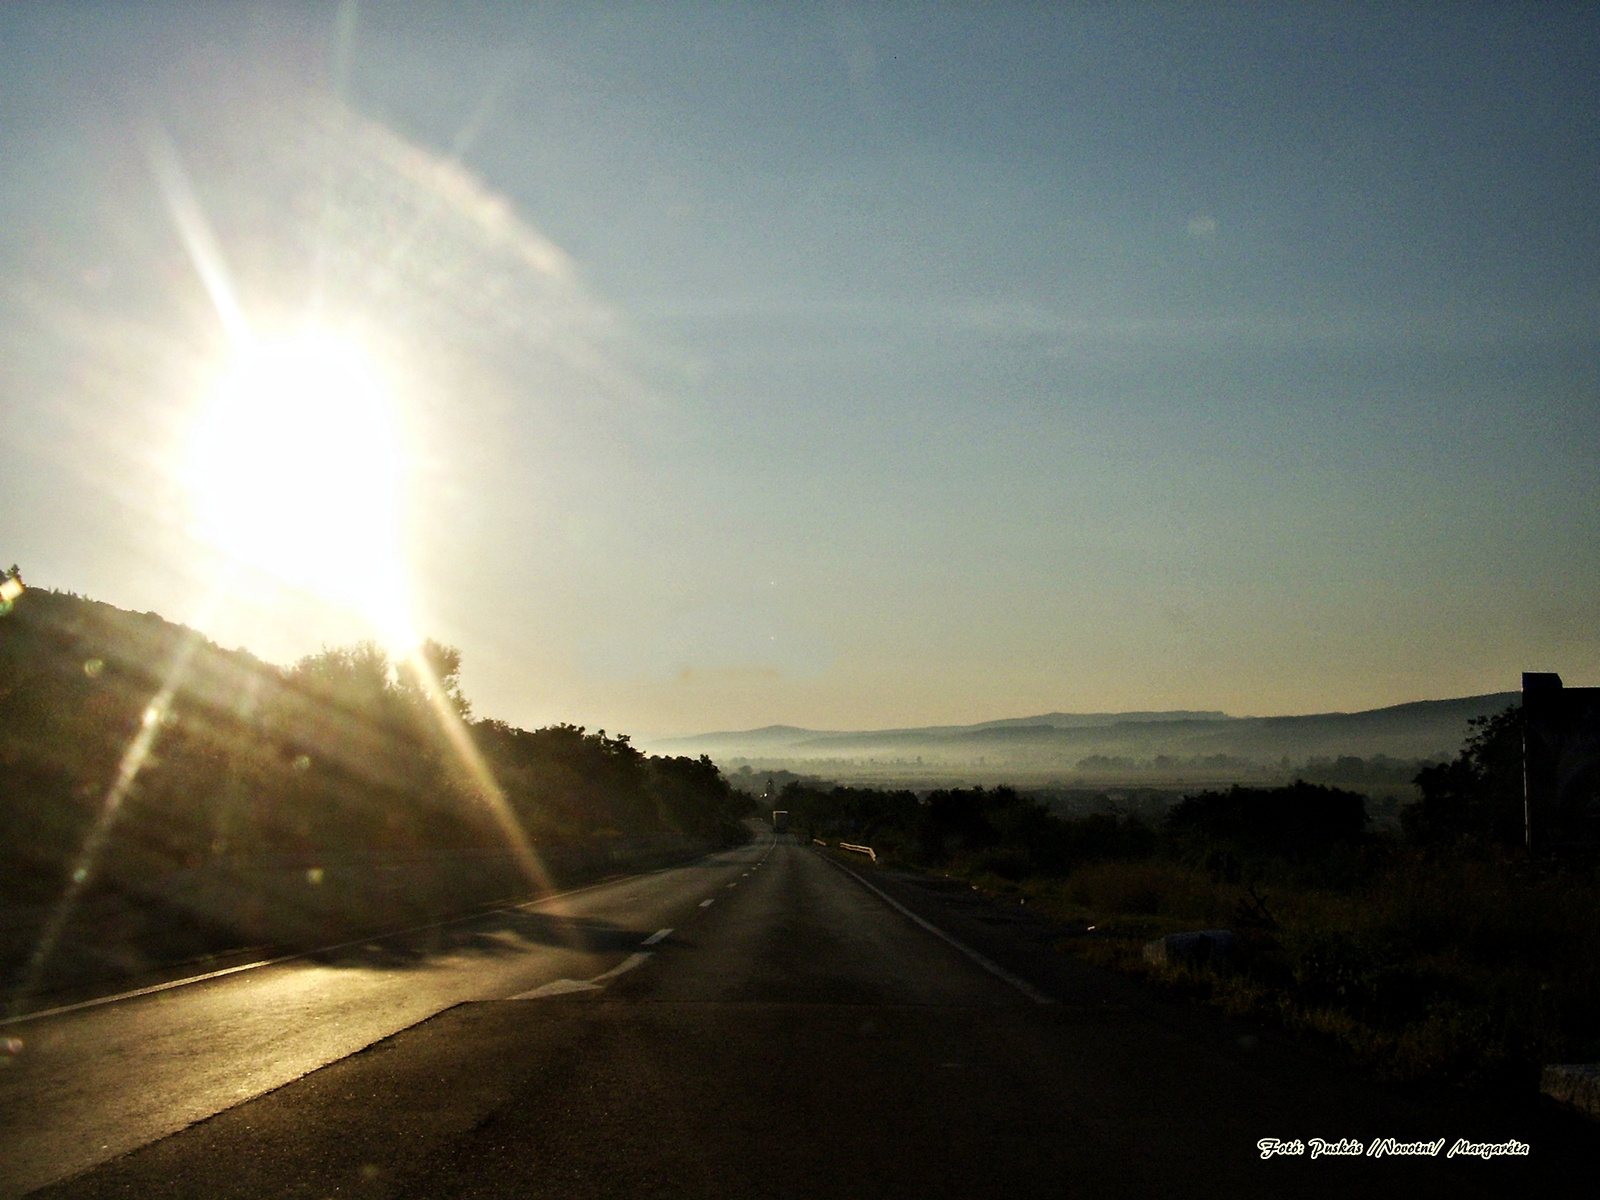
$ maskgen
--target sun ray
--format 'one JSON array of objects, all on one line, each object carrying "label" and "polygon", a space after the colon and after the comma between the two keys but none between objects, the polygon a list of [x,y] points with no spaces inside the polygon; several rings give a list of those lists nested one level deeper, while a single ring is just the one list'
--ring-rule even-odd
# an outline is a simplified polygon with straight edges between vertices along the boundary
[{"label": "sun ray", "polygon": [[147,151],[152,171],[162,192],[175,228],[230,339],[236,346],[249,343],[250,331],[240,308],[220,245],[189,180],[175,146],[163,130],[155,126],[147,136]]},{"label": "sun ray", "polygon": [[[18,1015],[43,980],[46,969],[86,887],[91,883],[100,857],[125,802],[153,750],[199,642],[199,634],[187,629],[175,650],[161,685],[143,709],[139,727],[120,757],[117,771],[101,802],[94,821],[73,861],[63,893],[51,911],[11,1000],[8,1015]],[[207,607],[216,602],[222,590],[214,588]]]},{"label": "sun ray", "polygon": [[[524,877],[534,889],[547,893],[554,884],[459,715],[450,705],[420,650],[407,599],[400,524],[401,457],[390,398],[359,343],[313,327],[277,342],[254,337],[240,310],[224,258],[169,138],[152,138],[152,159],[175,225],[235,347],[235,360],[191,446],[190,482],[204,503],[214,538],[235,564],[254,566],[357,607],[421,677],[435,718],[480,802],[488,809]],[[129,786],[150,750],[142,730],[131,749]],[[170,689],[156,699],[170,705]],[[173,688],[188,658],[173,674]]]},{"label": "sun ray", "polygon": [[445,691],[420,647],[415,647],[405,657],[405,663],[420,679],[431,710],[480,802],[489,811],[523,875],[538,891],[547,893],[554,890],[554,881],[532,844],[461,717],[445,695]]},{"label": "sun ray", "polygon": [[[53,908],[8,1007],[17,1016],[43,980],[47,966],[93,875],[125,802],[152,753],[199,643],[199,635],[190,631],[177,645],[161,684],[143,710],[140,725],[121,755],[115,777],[102,799],[96,818],[74,860],[63,894]],[[555,884],[462,720],[449,701],[409,625],[409,615],[397,606],[387,610],[369,608],[369,615],[404,653],[404,660],[422,682],[429,706],[478,801],[487,809],[523,877],[535,892],[549,894]],[[228,333],[243,356],[256,353],[258,347],[239,310],[222,255],[169,142],[162,138],[152,159],[166,193],[174,221]],[[202,626],[229,590],[241,560],[237,557],[222,567],[196,622]],[[254,552],[283,550],[284,546],[260,529],[266,540],[245,544]],[[399,595],[399,576],[384,574],[380,580]],[[238,514],[248,530],[254,509]],[[384,480],[366,479],[366,485],[387,486]]]}]

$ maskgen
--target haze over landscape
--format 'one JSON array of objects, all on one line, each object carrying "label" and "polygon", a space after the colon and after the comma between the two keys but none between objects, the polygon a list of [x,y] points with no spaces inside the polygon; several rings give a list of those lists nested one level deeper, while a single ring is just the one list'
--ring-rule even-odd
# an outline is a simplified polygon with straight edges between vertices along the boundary
[{"label": "haze over landscape", "polygon": [[1600,385],[1600,8],[1597,4],[603,3],[65,0],[0,7],[0,1197],[773,1197],[1348,1196],[1441,1197],[1563,1195],[1593,1171],[1600,1070]]},{"label": "haze over landscape", "polygon": [[[1577,684],[1600,675],[1600,425],[1592,7],[988,7],[927,20],[917,7],[342,6],[4,6],[0,19],[0,423],[0,546],[30,582],[169,617],[278,663],[375,634],[391,644],[429,635],[463,650],[462,686],[479,713],[529,728],[564,720],[655,739],[776,724],[839,731],[969,724],[1033,713],[1187,710],[1271,717],[1508,692],[1524,670],[1559,670]],[[1121,751],[1065,738],[1062,762]]]},{"label": "haze over landscape", "polygon": [[[1444,701],[1418,702],[1377,711],[1266,718],[1234,718],[1221,713],[1054,714],[962,726],[846,732],[809,730],[786,726],[657,740],[646,744],[666,754],[707,754],[730,772],[742,768],[819,773],[852,781],[885,783],[964,782],[1200,783],[1330,771],[1343,758],[1344,783],[1406,783],[1421,762],[1450,759],[1469,732],[1468,720],[1492,715],[1521,700],[1515,692]],[[1360,774],[1369,758],[1388,765],[1386,777],[1369,779]]]}]

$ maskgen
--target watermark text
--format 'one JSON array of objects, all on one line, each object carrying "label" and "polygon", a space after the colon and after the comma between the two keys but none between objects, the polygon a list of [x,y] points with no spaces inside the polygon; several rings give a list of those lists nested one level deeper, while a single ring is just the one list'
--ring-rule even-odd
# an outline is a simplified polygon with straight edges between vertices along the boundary
[{"label": "watermark text", "polygon": [[1352,1137],[1333,1140],[1314,1137],[1306,1140],[1296,1139],[1262,1138],[1255,1145],[1263,1161],[1277,1156],[1308,1157],[1314,1160],[1323,1157],[1440,1157],[1476,1157],[1484,1160],[1505,1156],[1529,1156],[1530,1145],[1513,1138],[1503,1142],[1475,1142],[1460,1137],[1445,1150],[1448,1138],[1419,1141],[1403,1141],[1393,1138],[1375,1138],[1366,1143]]}]

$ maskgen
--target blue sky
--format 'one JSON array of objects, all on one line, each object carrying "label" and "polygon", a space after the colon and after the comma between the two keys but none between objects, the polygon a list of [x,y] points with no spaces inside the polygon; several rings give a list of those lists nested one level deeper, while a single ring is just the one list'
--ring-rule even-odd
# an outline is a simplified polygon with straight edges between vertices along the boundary
[{"label": "blue sky", "polygon": [[364,632],[359,615],[262,578],[218,605],[172,463],[226,347],[149,161],[152,128],[174,147],[252,322],[286,322],[307,311],[360,328],[390,376],[410,441],[408,526],[418,628],[462,647],[478,711],[528,725],[563,719],[648,734],[786,723],[842,728],[979,720],[1051,710],[1183,707],[1259,713],[1345,709],[1515,687],[1525,668],[1590,683],[1600,671],[1600,200],[1600,16],[1592,6],[404,6],[66,6],[0,9],[0,447],[0,552],[36,582],[183,619],[279,661]]}]

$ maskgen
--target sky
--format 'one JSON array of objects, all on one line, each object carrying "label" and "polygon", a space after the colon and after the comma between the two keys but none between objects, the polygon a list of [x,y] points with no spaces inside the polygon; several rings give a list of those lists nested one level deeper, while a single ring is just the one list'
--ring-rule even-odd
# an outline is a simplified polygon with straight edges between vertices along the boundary
[{"label": "sky", "polygon": [[1526,669],[1600,685],[1600,8],[1589,5],[262,5],[11,3],[0,7],[0,548],[30,582],[166,616],[277,663],[397,628],[459,646],[474,712],[530,728],[562,720],[642,738],[781,723],[836,730],[961,723],[1055,711],[1218,709],[1241,715],[1329,711],[1514,689]]}]

